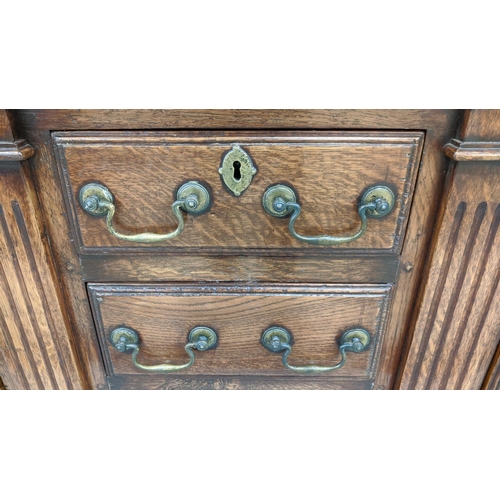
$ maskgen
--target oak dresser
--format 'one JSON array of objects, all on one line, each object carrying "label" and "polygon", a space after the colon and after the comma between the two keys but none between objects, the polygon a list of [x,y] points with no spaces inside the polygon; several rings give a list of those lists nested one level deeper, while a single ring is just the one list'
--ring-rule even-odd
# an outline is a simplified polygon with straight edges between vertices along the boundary
[{"label": "oak dresser", "polygon": [[6,389],[496,389],[500,380],[500,289],[500,112],[493,110],[7,110],[0,113],[0,376]]}]

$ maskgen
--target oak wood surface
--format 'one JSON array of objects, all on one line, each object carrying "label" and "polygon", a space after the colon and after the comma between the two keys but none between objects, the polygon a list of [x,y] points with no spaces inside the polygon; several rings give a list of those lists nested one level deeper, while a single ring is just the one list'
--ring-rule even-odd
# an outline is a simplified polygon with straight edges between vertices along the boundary
[{"label": "oak wood surface", "polygon": [[298,376],[282,366],[281,355],[266,350],[260,342],[263,331],[274,324],[288,329],[293,337],[293,349],[288,361],[293,365],[301,366],[306,365],[331,366],[340,360],[337,342],[343,332],[355,327],[366,328],[373,336],[369,351],[357,354],[349,353],[345,365],[341,370],[324,373],[321,377],[348,377],[373,379],[383,338],[391,287],[387,286],[277,285],[244,286],[238,285],[147,285],[88,285],[107,371],[109,375],[145,373],[132,365],[130,354],[117,352],[110,344],[107,337],[116,326],[126,326],[137,331],[141,339],[139,361],[146,365],[153,365],[168,361],[174,364],[182,364],[188,359],[184,349],[189,331],[196,326],[208,326],[218,333],[219,341],[216,349],[196,353],[196,361],[188,370],[188,374],[211,375],[239,375]]},{"label": "oak wood surface", "polygon": [[[434,111],[407,112],[361,111],[322,111],[310,113],[311,121],[307,122],[302,111],[297,115],[285,111],[269,112],[269,119],[265,119],[265,113],[241,112],[239,122],[229,111],[219,112],[178,113],[176,123],[170,110],[161,114],[138,111],[128,113],[102,111],[84,112],[66,119],[63,111],[40,111],[30,117],[38,120],[38,130],[33,129],[35,121],[29,122],[24,134],[37,149],[37,154],[31,160],[38,192],[43,209],[69,311],[71,315],[74,334],[79,340],[80,351],[94,387],[103,388],[106,383],[84,285],[85,281],[140,280],[144,281],[171,280],[179,281],[210,280],[240,280],[253,284],[270,279],[285,282],[298,275],[301,281],[333,282],[338,279],[348,281],[350,277],[361,282],[371,269],[375,280],[393,279],[396,271],[397,280],[374,388],[391,388],[398,366],[404,340],[410,341],[408,319],[413,308],[418,284],[438,206],[446,168],[446,159],[440,149],[452,138],[461,113]],[[309,127],[329,129],[333,128],[425,130],[426,138],[412,205],[412,215],[409,220],[400,260],[373,261],[364,267],[360,258],[358,271],[355,261],[347,265],[346,260],[326,259],[324,265],[319,257],[312,259],[298,255],[294,259],[257,256],[250,260],[247,256],[190,256],[182,266],[183,256],[170,255],[168,259],[151,255],[126,256],[102,256],[102,260],[89,255],[79,259],[74,250],[74,236],[68,222],[66,207],[61,195],[62,190],[55,166],[49,130],[115,128],[141,128],[147,126],[154,128],[255,128],[303,129]],[[145,375],[130,375],[134,378],[151,380]],[[25,119],[24,111],[16,111],[16,116]],[[300,265],[306,265],[307,272],[299,273]],[[377,262],[384,263],[385,270],[380,270]],[[193,265],[192,276],[188,270]],[[290,262],[289,270],[284,262]]]},{"label": "oak wood surface", "polygon": [[4,353],[0,368],[1,376],[9,389],[69,389],[82,388],[84,384],[81,378],[79,364],[72,345],[67,322],[62,307],[60,293],[48,254],[48,250],[43,241],[32,190],[26,178],[27,173],[14,165],[10,170],[2,167],[0,175],[2,184],[0,195],[0,333],[1,349]]},{"label": "oak wood surface", "polygon": [[396,382],[398,370],[402,365],[412,338],[412,315],[417,303],[417,294],[425,264],[428,258],[428,250],[435,222],[435,218],[440,206],[448,160],[442,153],[442,148],[456,131],[457,122],[453,126],[436,130],[431,128],[426,131],[426,138],[417,182],[414,193],[412,207],[400,260],[386,334],[386,340],[383,344],[380,363],[375,382],[375,389],[393,389]]},{"label": "oak wood surface", "polygon": [[[79,389],[85,386],[75,348],[69,330],[68,322],[49,247],[45,238],[41,214],[36,197],[29,168],[27,162],[11,161],[1,161],[0,166],[0,374],[8,389]],[[9,116],[2,110],[0,114],[0,142],[0,151],[5,144],[10,152],[9,140],[14,146],[19,142],[9,125]]]},{"label": "oak wood surface", "polygon": [[344,110],[296,109],[252,110],[222,109],[203,110],[197,109],[179,110],[174,109],[162,110],[125,110],[121,109],[103,110],[61,110],[43,109],[41,110],[13,110],[16,121],[24,130],[52,131],[57,130],[95,130],[104,129],[117,130],[178,129],[259,129],[277,130],[298,129],[372,129],[404,129],[417,130],[431,129],[435,130],[446,129],[454,125],[463,112],[459,110]]},{"label": "oak wood surface", "polygon": [[[406,389],[480,389],[500,339],[497,324],[500,313],[500,254],[498,250],[500,241],[498,227],[500,223],[500,162],[461,161],[451,170],[448,185],[449,189],[444,197],[429,268],[424,277],[421,304],[408,357],[405,361],[400,387]],[[482,110],[476,110],[467,114],[468,122],[462,125],[462,140],[494,139],[493,129],[500,130],[500,114],[489,111],[481,117]]]},{"label": "oak wood surface", "polygon": [[500,137],[499,128],[500,124],[499,119],[500,113],[498,109],[481,109],[477,110],[466,110],[461,125],[459,139],[469,142],[474,142],[479,141],[481,142],[488,141],[498,142]]},{"label": "oak wood surface", "polygon": [[15,138],[13,133],[11,120],[8,112],[2,109],[0,112],[0,141],[5,144],[7,144],[15,142]]},{"label": "oak wood surface", "polygon": [[[176,249],[184,254],[191,248],[218,254],[252,249],[259,250],[297,249],[308,253],[336,253],[349,250],[400,252],[421,150],[423,133],[329,133],[219,134],[182,133],[53,134],[59,153],[68,204],[81,254],[130,250],[143,252]],[[190,180],[198,180],[208,187],[214,200],[208,214],[186,217],[186,227],[183,233],[174,239],[154,244],[131,243],[116,238],[107,231],[104,219],[91,216],[83,211],[78,202],[78,192],[88,182],[98,182],[105,185],[115,197],[116,212],[113,224],[118,231],[128,234],[144,232],[168,233],[178,225],[171,209],[177,187]],[[352,243],[327,248],[298,241],[289,234],[287,218],[275,218],[266,213],[262,206],[262,196],[268,187],[278,183],[292,185],[297,193],[302,212],[296,223],[296,232],[310,236],[326,234],[337,235],[353,235],[360,226],[357,204],[362,192],[374,185],[389,184],[398,198],[393,212],[382,219],[369,219],[367,233]],[[222,156],[237,142],[251,156],[258,171],[248,189],[239,197],[230,194],[224,186],[218,172]]]},{"label": "oak wood surface", "polygon": [[500,161],[500,142],[488,142],[484,141],[480,142],[474,142],[470,141],[464,142],[453,138],[443,149],[443,152],[450,158],[456,161]]},{"label": "oak wood surface", "polygon": [[393,283],[399,274],[399,260],[393,256],[333,257],[306,257],[290,255],[285,257],[268,257],[260,255],[241,254],[220,256],[189,255],[121,255],[83,256],[80,260],[83,280],[91,282],[115,282],[183,281],[187,282],[234,281],[253,283],[261,281],[282,282],[365,283]]},{"label": "oak wood surface", "polygon": [[71,230],[67,222],[67,213],[64,205],[61,186],[59,182],[50,133],[35,131],[26,131],[26,137],[35,148],[37,153],[29,160],[32,169],[36,193],[44,216],[44,221],[50,240],[57,267],[57,274],[62,291],[65,304],[64,308],[68,314],[72,335],[76,340],[76,346],[81,360],[83,375],[93,389],[105,387],[106,381],[98,344],[95,334],[95,329],[85,284],[81,276],[80,261],[74,249]]},{"label": "oak wood surface", "polygon": [[476,389],[480,388],[500,338],[497,325],[500,314],[500,291],[498,287],[500,276],[500,232],[498,228],[500,224],[500,163],[458,165],[453,182],[453,186],[447,203],[448,209],[443,220],[439,241],[433,257],[433,264],[428,280],[430,288],[423,301],[415,332],[416,340],[414,349],[408,359],[402,383],[402,388]]},{"label": "oak wood surface", "polygon": [[147,389],[154,390],[366,390],[373,389],[373,380],[364,380],[349,378],[323,378],[311,376],[301,377],[281,377],[277,376],[269,377],[247,376],[242,377],[228,376],[185,376],[172,375],[168,377],[155,375],[122,375],[109,377],[109,388],[116,390],[143,390]]}]

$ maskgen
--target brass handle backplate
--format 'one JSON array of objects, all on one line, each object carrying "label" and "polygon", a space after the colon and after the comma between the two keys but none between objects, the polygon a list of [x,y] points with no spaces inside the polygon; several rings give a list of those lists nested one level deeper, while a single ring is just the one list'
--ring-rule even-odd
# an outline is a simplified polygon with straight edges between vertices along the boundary
[{"label": "brass handle backplate", "polygon": [[116,350],[123,353],[132,352],[132,363],[138,368],[150,372],[162,373],[180,371],[188,368],[193,365],[195,358],[193,350],[204,351],[215,348],[217,344],[217,333],[212,329],[205,326],[198,326],[191,330],[188,336],[188,342],[184,347],[189,357],[189,361],[182,365],[176,365],[164,364],[149,366],[143,365],[137,361],[140,349],[139,345],[140,341],[138,333],[134,330],[126,327],[121,327],[114,329],[111,333],[109,338],[111,343]]},{"label": "brass handle backplate", "polygon": [[362,194],[358,207],[358,212],[361,222],[361,227],[355,234],[348,236],[331,236],[327,235],[307,236],[298,234],[295,230],[295,223],[301,211],[301,207],[297,202],[297,196],[294,190],[286,185],[279,184],[269,187],[264,193],[262,202],[263,206],[267,213],[275,217],[284,217],[291,214],[289,225],[289,231],[292,236],[298,240],[311,244],[329,246],[344,244],[351,242],[359,238],[365,233],[367,226],[367,218],[381,218],[387,216],[393,208],[395,203],[395,194],[389,187],[382,185],[375,186],[368,189]]},{"label": "brass handle backplate", "polygon": [[282,359],[282,363],[284,367],[295,372],[307,374],[315,374],[327,372],[339,369],[345,364],[346,358],[346,352],[352,352],[357,353],[365,351],[368,347],[371,341],[371,336],[369,332],[361,328],[352,329],[344,332],[339,341],[339,350],[342,358],[339,363],[333,366],[324,367],[320,366],[293,366],[288,363],[288,358],[292,351],[290,333],[283,327],[273,326],[265,330],[261,338],[261,342],[266,348],[272,352],[279,352],[283,351]]},{"label": "brass handle backplate", "polygon": [[138,243],[154,243],[172,239],[182,233],[184,229],[184,220],[181,211],[181,209],[190,214],[201,214],[208,209],[210,202],[210,195],[207,189],[202,185],[195,181],[189,181],[181,186],[177,191],[176,200],[172,205],[172,209],[178,224],[177,228],[173,231],[167,234],[159,234],[146,232],[139,234],[123,234],[116,231],[113,226],[113,218],[115,214],[116,208],[113,195],[104,185],[96,183],[90,183],[82,187],[79,194],[79,199],[82,209],[89,214],[96,216],[102,216],[106,215],[106,225],[109,232],[114,236],[122,240]]}]

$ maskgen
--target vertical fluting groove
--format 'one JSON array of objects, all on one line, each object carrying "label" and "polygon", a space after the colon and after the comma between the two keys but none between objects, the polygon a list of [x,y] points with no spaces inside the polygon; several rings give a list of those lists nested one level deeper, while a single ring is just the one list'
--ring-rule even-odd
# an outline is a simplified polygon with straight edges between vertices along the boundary
[{"label": "vertical fluting groove", "polygon": [[485,301],[479,324],[475,333],[473,345],[470,350],[468,354],[467,359],[459,379],[459,385],[460,387],[463,383],[466,375],[468,371],[471,360],[474,353],[471,349],[476,349],[477,344],[482,330],[490,309],[493,300],[498,287],[498,285],[500,278],[500,266],[499,266],[496,274],[495,279],[496,286],[492,286],[490,292],[486,301]]},{"label": "vertical fluting groove", "polygon": [[[477,207],[474,214],[473,220],[461,259],[457,276],[450,299],[447,306],[436,349],[433,355],[433,360],[430,373],[426,382],[425,389],[429,388],[433,380],[441,361],[441,355],[445,345],[456,308],[462,289],[470,260],[477,238],[478,234],[486,213],[487,207],[487,202],[482,202]],[[454,347],[458,348],[462,338],[454,338],[453,343]]]},{"label": "vertical fluting groove", "polygon": [[[31,243],[20,206],[16,201],[12,201],[11,203],[14,214],[24,245],[33,277],[38,287],[39,294],[46,316],[52,343],[55,349],[62,372],[63,377],[69,390],[73,388],[66,366],[61,356],[58,344],[54,338],[55,327],[51,311],[45,293],[45,288],[39,272]],[[51,378],[55,388],[60,388],[49,360],[48,367]],[[44,355],[46,352],[46,348],[43,344]]]},{"label": "vertical fluting groove", "polygon": [[[32,327],[36,342],[40,353],[44,362],[45,366],[52,388],[56,389],[58,386],[54,371],[43,338],[38,319],[35,316],[32,300],[27,287],[24,274],[23,274],[17,253],[13,253],[12,259],[20,288],[25,302],[29,320]],[[22,240],[21,228],[15,213],[14,214]],[[31,268],[30,255],[26,254],[27,260]],[[42,294],[44,289],[43,286],[37,290],[39,294]],[[14,210],[14,203],[18,206],[17,202],[11,200],[11,205]],[[26,251],[26,241],[22,241],[23,245]],[[13,244],[12,239],[10,244]]]},{"label": "vertical fluting groove", "polygon": [[[408,385],[409,390],[415,388],[421,369],[426,351],[422,347],[428,346],[428,344],[439,306],[439,300],[442,295],[451,263],[458,235],[466,209],[467,204],[462,201],[459,204],[455,213],[453,224],[449,235],[443,262],[440,271],[437,283],[432,297],[430,310],[427,316],[427,320],[423,331],[416,360]],[[430,286],[429,281],[426,286]]]},{"label": "vertical fluting groove", "polygon": [[[18,354],[4,318],[3,312],[0,309],[0,330],[4,336],[9,354],[14,358],[17,367],[21,367],[21,363]],[[22,380],[23,388],[27,390],[30,386],[28,379],[27,379],[23,370],[19,369],[20,370],[16,370],[16,375]],[[0,277],[3,279],[5,275],[0,261]]]},{"label": "vertical fluting groove", "polygon": [[[4,270],[2,265],[0,267],[1,275],[0,277],[5,284],[6,296],[11,310],[19,329],[21,342],[37,385],[38,389],[44,389],[43,383],[30,347],[27,341],[27,336],[17,308],[15,300]],[[14,246],[10,234],[4,212],[2,207],[0,205],[0,225],[2,229],[7,247],[8,253],[12,258],[15,265],[17,259]]]},{"label": "vertical fluting groove", "polygon": [[[466,360],[462,368],[456,389],[460,389],[464,382],[466,376],[469,370],[470,364],[477,347],[481,333],[497,289],[500,279],[500,266],[497,266],[497,272],[491,288],[489,292],[488,297],[484,303],[479,323],[473,339],[473,343],[468,352]],[[481,279],[483,275],[489,259],[489,255],[500,225],[500,204],[498,204],[496,208],[487,239],[486,247],[484,251],[481,266],[482,268]]]}]

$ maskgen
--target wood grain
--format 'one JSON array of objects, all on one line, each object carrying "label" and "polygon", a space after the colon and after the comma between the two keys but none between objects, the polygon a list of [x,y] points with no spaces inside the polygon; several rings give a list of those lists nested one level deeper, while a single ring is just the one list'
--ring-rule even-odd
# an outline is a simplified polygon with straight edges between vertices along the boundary
[{"label": "wood grain", "polygon": [[412,327],[411,320],[417,301],[417,295],[423,272],[428,256],[429,247],[436,216],[440,206],[448,160],[442,153],[442,148],[456,131],[458,122],[452,127],[439,129],[429,128],[426,132],[425,144],[414,193],[411,213],[400,258],[400,264],[386,334],[386,340],[383,345],[380,364],[374,387],[390,389],[395,386],[400,368],[404,366],[404,362],[412,337]]},{"label": "wood grain", "polygon": [[0,141],[5,144],[10,144],[16,142],[13,134],[11,120],[8,112],[2,109],[0,112]]},{"label": "wood grain", "polygon": [[[0,193],[0,375],[7,389],[78,389],[84,387],[79,364],[70,338],[68,324],[50,250],[45,238],[41,215],[27,162],[13,161],[2,161],[0,165],[1,188]],[[12,150],[23,144],[33,153],[34,148],[16,137],[8,114],[0,109],[0,158],[2,151],[9,153],[3,156],[3,160],[7,158]],[[26,156],[22,154],[14,159],[22,160]]]},{"label": "wood grain", "polygon": [[[494,321],[499,306],[498,283],[499,256],[498,247],[499,187],[500,177],[499,162],[466,160],[450,167],[447,186],[436,226],[435,235],[427,269],[424,275],[419,295],[420,308],[416,308],[413,320],[415,328],[407,358],[403,355],[401,383],[397,382],[397,386],[403,388],[476,389],[480,388],[498,342]],[[500,110],[468,110],[461,125],[458,138],[464,148],[498,141],[500,134]]]},{"label": "wood grain", "polygon": [[48,251],[42,239],[42,234],[32,188],[27,177],[26,164],[23,170],[18,163],[3,163],[0,172],[2,187],[0,194],[0,347],[3,352],[0,374],[9,389],[69,389],[82,388],[83,384],[80,375],[80,371],[68,333],[68,328]]},{"label": "wood grain", "polygon": [[[194,133],[177,133],[53,134],[60,158],[60,167],[79,250],[83,255],[124,251],[149,252],[170,250],[185,253],[192,249],[214,254],[239,253],[243,250],[286,250],[293,248],[308,253],[327,254],[351,251],[399,253],[405,228],[422,145],[423,133],[319,133],[232,134]],[[178,238],[155,244],[139,244],[120,240],[107,232],[104,219],[90,216],[81,209],[77,200],[80,188],[90,182],[101,182],[113,193],[117,209],[113,224],[121,232],[129,234],[144,232],[169,233],[177,224],[171,209],[177,187],[188,180],[197,180],[209,187],[214,201],[208,214],[186,217],[186,229]],[[390,185],[397,195],[395,210],[384,219],[369,219],[367,232],[355,242],[335,247],[320,247],[298,241],[289,234],[288,220],[271,217],[262,209],[262,196],[268,187],[279,182],[294,186],[303,210],[296,223],[297,233],[308,235],[349,235],[355,233],[360,225],[357,204],[361,195],[367,188],[381,183]],[[235,142],[250,154],[258,171],[249,187],[239,199],[227,192],[217,171],[224,153],[230,150]]]},{"label": "wood grain", "polygon": [[109,377],[109,388],[113,390],[241,390],[366,390],[373,389],[373,381],[339,377],[334,379],[328,379],[311,376],[303,377],[269,377],[247,376],[243,377],[225,376],[180,376],[172,375],[168,377],[151,375],[122,375]]},{"label": "wood grain", "polygon": [[63,130],[93,130],[108,129],[112,130],[169,129],[207,129],[211,130],[222,129],[265,129],[269,130],[310,129],[318,130],[347,129],[398,129],[402,130],[447,129],[456,123],[462,112],[458,110],[323,110],[316,109],[234,110],[217,109],[213,110],[192,109],[184,110],[84,110],[11,110],[17,122],[25,131],[34,130],[42,131]]},{"label": "wood grain", "polygon": [[497,109],[477,109],[475,110],[466,110],[461,124],[459,139],[469,142],[489,142],[491,141],[498,142],[500,137],[499,131],[500,127],[500,111]]},{"label": "wood grain", "polygon": [[480,389],[500,337],[497,327],[497,319],[500,314],[500,292],[498,288],[500,277],[500,195],[500,163],[492,163],[459,163],[456,169],[431,267],[427,281],[429,288],[424,297],[415,330],[414,343],[408,359],[401,385],[404,389]]},{"label": "wood grain", "polygon": [[474,142],[470,141],[464,142],[453,138],[443,149],[443,152],[450,158],[456,161],[500,161],[500,142]]},{"label": "wood grain", "polygon": [[399,271],[399,260],[393,256],[333,257],[306,257],[290,255],[285,258],[251,254],[217,256],[189,255],[125,255],[83,256],[80,260],[83,280],[91,282],[148,282],[152,280],[159,281],[183,281],[187,282],[234,281],[252,283],[263,281],[278,282],[353,283],[391,283],[395,281]]},{"label": "wood grain", "polygon": [[65,301],[65,309],[71,326],[70,331],[75,343],[83,373],[83,377],[92,389],[104,387],[106,383],[104,371],[96,336],[85,284],[81,275],[80,261],[75,252],[72,233],[67,221],[67,215],[62,194],[62,188],[59,182],[50,133],[45,132],[29,131],[26,136],[29,141],[36,149],[37,153],[29,160],[33,171],[35,187],[39,199],[56,264],[56,271]]},{"label": "wood grain", "polygon": [[[230,110],[160,111],[129,110],[65,112],[55,110],[27,111],[21,110],[14,113],[26,137],[36,148],[37,154],[30,160],[58,268],[59,277],[64,290],[73,333],[78,340],[79,351],[94,387],[103,388],[107,386],[84,285],[84,281],[154,281],[160,280],[189,281],[220,281],[241,280],[252,285],[269,279],[285,282],[289,280],[307,282],[312,279],[325,283],[331,280],[363,280],[372,269],[374,280],[392,279],[397,265],[397,282],[376,376],[375,388],[392,388],[404,342],[411,346],[410,314],[415,307],[416,291],[421,278],[423,265],[428,257],[428,247],[446,173],[446,159],[440,149],[453,137],[461,111],[357,110],[273,110],[266,111],[240,110],[236,113]],[[266,257],[262,255],[186,256],[170,254],[164,257],[144,254],[133,256],[122,255],[94,257],[90,255],[79,258],[75,251],[75,235],[70,226],[53,155],[50,130],[116,129],[137,129],[141,128],[164,129],[172,128],[211,129],[308,129],[388,129],[425,131],[425,142],[412,205],[412,213],[407,228],[399,264],[396,259],[380,260],[374,258],[363,266],[362,259],[352,255],[339,260],[324,255],[311,258],[300,254],[293,256],[283,251],[283,257]],[[246,377],[244,382],[257,389],[259,379]],[[152,378],[142,375],[129,375],[134,379]],[[180,385],[187,386],[189,379]],[[344,263],[352,258],[352,264]],[[192,264],[193,274],[188,271]],[[381,270],[378,263],[387,269]],[[136,384],[128,381],[122,384]]]},{"label": "wood grain", "polygon": [[284,326],[293,335],[293,349],[289,362],[297,366],[308,365],[331,366],[340,360],[337,341],[343,332],[357,326],[367,329],[374,336],[369,351],[350,356],[342,370],[325,373],[320,377],[373,379],[383,338],[391,287],[387,286],[279,285],[244,286],[238,285],[160,285],[156,286],[126,285],[101,285],[89,284],[88,287],[108,375],[140,374],[144,372],[134,367],[128,354],[119,353],[109,344],[108,337],[111,331],[118,326],[126,326],[138,331],[141,341],[140,363],[152,365],[168,361],[179,365],[187,360],[184,349],[189,331],[196,326],[205,325],[218,331],[219,341],[216,349],[196,354],[196,362],[189,370],[189,374],[217,376],[225,375],[298,376],[282,366],[281,355],[269,352],[259,343],[263,331],[273,325]]}]

